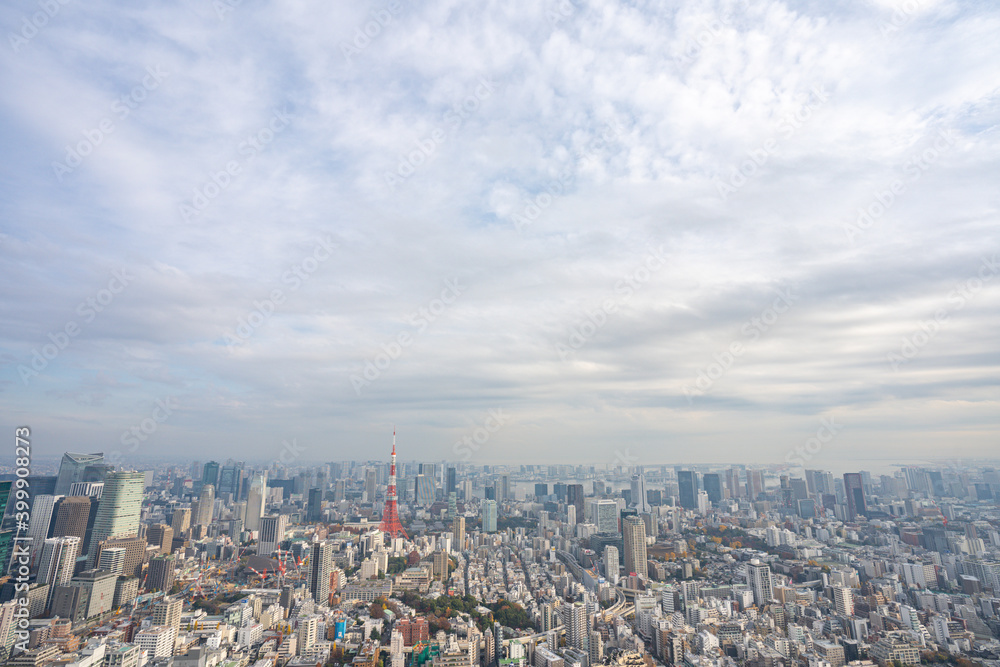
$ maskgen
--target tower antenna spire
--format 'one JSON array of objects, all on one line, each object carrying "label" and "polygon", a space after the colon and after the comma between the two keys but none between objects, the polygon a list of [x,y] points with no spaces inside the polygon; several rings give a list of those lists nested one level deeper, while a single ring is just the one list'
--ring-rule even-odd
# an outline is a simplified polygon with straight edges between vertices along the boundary
[{"label": "tower antenna spire", "polygon": [[401,525],[398,516],[396,481],[396,449],[395,445],[396,435],[395,427],[393,425],[393,438],[390,469],[390,475],[388,484],[385,504],[380,529],[385,533],[389,533],[393,538],[401,536],[408,537]]}]

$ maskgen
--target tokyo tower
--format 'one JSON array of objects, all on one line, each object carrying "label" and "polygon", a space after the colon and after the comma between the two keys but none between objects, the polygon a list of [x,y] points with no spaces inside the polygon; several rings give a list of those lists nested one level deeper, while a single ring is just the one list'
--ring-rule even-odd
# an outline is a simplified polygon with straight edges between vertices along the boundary
[{"label": "tokyo tower", "polygon": [[401,536],[408,537],[401,525],[399,521],[397,509],[396,470],[395,429],[393,435],[393,446],[391,456],[390,476],[389,479],[385,504],[380,529],[385,533],[389,533],[393,538]]}]

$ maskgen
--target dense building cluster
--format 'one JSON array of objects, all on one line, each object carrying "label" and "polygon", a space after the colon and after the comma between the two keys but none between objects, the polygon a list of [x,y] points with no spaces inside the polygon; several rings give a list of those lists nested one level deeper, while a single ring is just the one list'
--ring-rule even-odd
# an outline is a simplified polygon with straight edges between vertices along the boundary
[{"label": "dense building cluster", "polygon": [[903,467],[888,475],[754,467],[474,466],[467,464],[401,462],[395,470],[396,510],[403,531],[391,535],[381,529],[392,472],[384,461],[252,467],[236,461],[124,470],[96,454],[67,453],[52,474],[30,476],[30,521],[15,522],[10,481],[0,482],[0,501],[8,505],[0,547],[7,574],[0,592],[0,649],[8,665],[78,667],[263,667],[347,664],[366,667],[592,667],[600,664],[789,667],[934,663],[1000,665],[1000,474],[990,466]]}]

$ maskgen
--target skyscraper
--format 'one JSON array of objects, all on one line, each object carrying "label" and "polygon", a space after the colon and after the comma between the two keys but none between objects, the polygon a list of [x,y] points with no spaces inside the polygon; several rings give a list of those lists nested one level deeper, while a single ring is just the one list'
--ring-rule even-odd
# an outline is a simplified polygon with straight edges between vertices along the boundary
[{"label": "skyscraper", "polygon": [[365,497],[367,502],[375,502],[376,493],[377,477],[376,470],[372,469],[367,469],[365,472]]},{"label": "skyscraper", "polygon": [[855,521],[859,515],[867,516],[867,508],[862,476],[860,473],[845,473],[843,477],[844,481],[847,503],[849,521]]},{"label": "skyscraper", "polygon": [[323,488],[311,488],[308,493],[308,499],[306,520],[309,522],[318,522],[322,520],[322,510]]},{"label": "skyscraper", "polygon": [[640,472],[632,476],[630,488],[632,504],[640,514],[650,511],[647,494],[646,482],[644,473]]},{"label": "skyscraper", "polygon": [[619,533],[618,512],[618,505],[614,500],[606,499],[600,499],[590,501],[590,514],[589,521],[596,525],[599,533]]},{"label": "skyscraper", "polygon": [[158,555],[151,559],[149,563],[146,587],[147,591],[169,591],[173,585],[175,574],[175,557],[172,555]]},{"label": "skyscraper", "polygon": [[462,516],[456,516],[452,522],[453,542],[453,551],[460,552],[464,550],[465,536],[465,518]]},{"label": "skyscraper", "polygon": [[326,605],[330,592],[330,576],[332,569],[333,543],[324,542],[312,542],[309,558],[310,563],[309,588],[315,602]]},{"label": "skyscraper", "polygon": [[734,467],[728,469],[726,472],[726,486],[729,493],[729,497],[733,499],[737,499],[741,497],[742,493],[742,486],[740,478],[740,470]]},{"label": "skyscraper", "polygon": [[84,471],[88,465],[104,463],[103,453],[85,454],[72,453],[66,452],[62,457],[55,487],[54,495],[69,495],[72,483],[83,481]]},{"label": "skyscraper", "polygon": [[172,552],[172,546],[174,531],[171,527],[165,524],[158,523],[150,526],[147,531],[147,541],[150,545],[159,547],[161,554],[168,554]]},{"label": "skyscraper", "polygon": [[208,526],[211,524],[213,516],[215,496],[215,486],[212,484],[205,484],[202,488],[199,498],[197,508],[197,516],[194,523],[199,525]]},{"label": "skyscraper", "polygon": [[754,600],[755,605],[762,608],[770,603],[773,598],[773,587],[771,570],[768,564],[764,563],[758,559],[752,559],[747,566],[747,574],[748,584],[751,588],[753,592]]},{"label": "skyscraper", "polygon": [[210,461],[204,465],[202,472],[202,486],[211,484],[214,488],[218,485],[219,481],[220,466],[218,462]]},{"label": "skyscraper", "polygon": [[248,495],[245,523],[245,529],[252,531],[260,530],[260,520],[265,512],[265,503],[267,492],[267,482],[266,477],[262,474],[255,474],[251,483]]},{"label": "skyscraper", "polygon": [[606,578],[612,585],[617,585],[620,572],[620,558],[618,550],[615,546],[607,545],[604,548],[603,558]]},{"label": "skyscraper", "polygon": [[497,531],[497,520],[498,516],[497,507],[497,502],[494,500],[484,500],[481,511],[483,532],[489,533],[493,533]]},{"label": "skyscraper", "polygon": [[190,508],[178,508],[174,510],[171,523],[175,536],[180,537],[187,533],[190,527],[192,512]]},{"label": "skyscraper", "polygon": [[566,491],[567,504],[575,506],[576,510],[575,515],[578,521],[582,521],[584,516],[584,490],[582,484],[568,484]]},{"label": "skyscraper", "polygon": [[446,494],[457,493],[457,478],[456,469],[452,467],[447,468],[446,481]]},{"label": "skyscraper", "polygon": [[588,650],[589,630],[590,630],[586,605],[581,602],[574,602],[568,605],[563,605],[565,611],[563,621],[565,625],[566,637],[566,642],[568,646],[586,651]]},{"label": "skyscraper", "polygon": [[415,492],[416,504],[421,506],[428,507],[434,503],[435,497],[435,486],[433,478],[425,474],[421,473],[416,475],[415,480]]},{"label": "skyscraper", "polygon": [[47,494],[43,494],[35,496],[30,515],[30,521],[28,529],[28,535],[31,539],[30,546],[30,567],[34,568],[41,551],[44,542],[48,536],[54,513],[56,503],[60,497]]},{"label": "skyscraper", "polygon": [[646,524],[639,516],[629,515],[622,519],[623,544],[626,575],[634,573],[646,578],[648,574],[646,543]]},{"label": "skyscraper", "polygon": [[277,515],[275,516],[266,516],[261,518],[257,554],[260,556],[269,557],[278,547],[280,543],[284,538],[288,519],[287,515]]},{"label": "skyscraper", "polygon": [[39,568],[37,578],[38,583],[50,584],[47,606],[50,601],[55,587],[68,585],[73,576],[74,568],[80,550],[81,538],[73,536],[48,538],[44,541],[39,560]]},{"label": "skyscraper", "polygon": [[678,485],[679,489],[679,500],[682,507],[691,510],[697,510],[698,506],[697,502],[698,490],[697,473],[694,471],[688,471],[682,470],[677,472]]},{"label": "skyscraper", "polygon": [[718,473],[705,473],[702,478],[704,489],[708,496],[708,500],[716,506],[722,499],[722,491],[721,478]]},{"label": "skyscraper", "polygon": [[144,472],[136,471],[111,472],[107,477],[103,494],[98,506],[97,512],[87,549],[88,553],[88,567],[93,567],[96,563],[98,543],[112,537],[129,537],[137,535],[138,531],[145,476]]}]

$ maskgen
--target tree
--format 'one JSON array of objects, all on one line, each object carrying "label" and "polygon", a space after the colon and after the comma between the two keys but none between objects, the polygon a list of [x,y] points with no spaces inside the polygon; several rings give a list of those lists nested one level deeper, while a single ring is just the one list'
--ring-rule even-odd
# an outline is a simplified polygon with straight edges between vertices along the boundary
[{"label": "tree", "polygon": [[378,629],[378,628],[373,627],[370,633],[369,638],[372,640],[380,640],[381,636],[381,634]]}]

